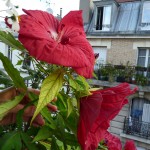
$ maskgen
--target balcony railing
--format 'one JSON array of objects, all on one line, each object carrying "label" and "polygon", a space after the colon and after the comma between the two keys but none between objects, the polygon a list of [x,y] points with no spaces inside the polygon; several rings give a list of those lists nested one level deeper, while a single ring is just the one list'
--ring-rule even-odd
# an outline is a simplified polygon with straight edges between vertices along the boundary
[{"label": "balcony railing", "polygon": [[135,118],[132,118],[129,123],[129,118],[125,118],[124,127],[123,132],[126,134],[132,135],[140,137],[147,139],[150,139],[150,123],[146,122],[144,122],[140,121]]}]

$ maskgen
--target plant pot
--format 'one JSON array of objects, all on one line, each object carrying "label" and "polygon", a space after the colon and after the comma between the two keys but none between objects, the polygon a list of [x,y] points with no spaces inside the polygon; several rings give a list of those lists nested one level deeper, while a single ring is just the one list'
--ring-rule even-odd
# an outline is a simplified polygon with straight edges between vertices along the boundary
[{"label": "plant pot", "polygon": [[118,76],[116,80],[118,82],[125,82],[125,78],[126,77]]}]

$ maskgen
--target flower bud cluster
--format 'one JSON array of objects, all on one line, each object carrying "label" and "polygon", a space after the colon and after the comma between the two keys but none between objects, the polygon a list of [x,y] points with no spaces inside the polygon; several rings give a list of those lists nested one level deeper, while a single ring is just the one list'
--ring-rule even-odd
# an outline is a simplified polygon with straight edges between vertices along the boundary
[{"label": "flower bud cluster", "polygon": [[5,5],[9,8],[8,9],[4,10],[9,15],[5,17],[5,22],[8,27],[12,29],[12,31],[18,32],[20,28],[19,25],[18,21],[19,23],[18,17],[19,19],[18,13],[16,9],[18,8],[12,4],[10,0],[2,0],[5,1]]}]

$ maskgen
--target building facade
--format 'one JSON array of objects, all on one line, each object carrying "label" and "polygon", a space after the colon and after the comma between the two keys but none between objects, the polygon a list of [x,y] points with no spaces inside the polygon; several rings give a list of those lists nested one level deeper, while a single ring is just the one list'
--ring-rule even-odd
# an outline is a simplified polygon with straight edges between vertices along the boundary
[{"label": "building facade", "polygon": [[[91,44],[95,52],[95,53],[99,53],[99,57],[96,63],[100,64],[125,65],[129,62],[131,66],[135,66],[150,67],[150,0],[89,0],[80,0],[80,9],[83,10],[83,16],[87,38]],[[133,95],[128,98],[129,104],[125,105],[118,115],[111,123],[109,130],[114,134],[120,137],[123,143],[128,139],[133,139],[135,142],[138,149],[145,150],[150,150],[150,89],[149,85],[147,86],[140,85],[138,91]],[[92,81],[96,84],[105,87],[110,87],[117,84],[116,82],[112,83],[100,81]],[[144,75],[147,76],[147,72],[145,70]],[[135,86],[133,83],[131,86]]]}]

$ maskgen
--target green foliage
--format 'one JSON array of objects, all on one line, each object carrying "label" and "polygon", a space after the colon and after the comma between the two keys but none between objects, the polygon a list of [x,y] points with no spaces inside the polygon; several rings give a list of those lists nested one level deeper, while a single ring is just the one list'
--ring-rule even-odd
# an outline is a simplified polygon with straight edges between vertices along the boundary
[{"label": "green foliage", "polygon": [[16,150],[20,150],[22,146],[21,141],[20,133],[19,132],[15,132],[15,131],[11,133],[7,133],[1,138],[0,143],[0,149],[3,150],[12,150],[12,149]]},{"label": "green foliage", "polygon": [[63,76],[64,74],[62,70],[57,70],[57,71],[49,75],[43,82],[41,88],[41,90],[38,103],[35,112],[31,121],[32,122],[39,112],[50,102],[55,98],[55,95],[56,97],[58,93],[63,84]]},{"label": "green foliage", "polygon": [[3,31],[0,31],[0,40],[7,45],[8,45],[13,48],[19,50],[25,50],[24,46],[17,40],[15,38],[11,33]]},{"label": "green foliage", "polygon": [[6,57],[0,52],[0,59],[2,62],[5,69],[5,70],[10,77],[13,81],[14,85],[18,88],[21,88],[26,89],[26,86],[23,79],[20,75],[19,71],[15,68],[14,67],[10,60]]},{"label": "green foliage", "polygon": [[9,110],[15,107],[22,99],[24,95],[22,94],[18,95],[20,96],[16,96],[14,100],[10,100],[6,102],[1,104],[0,107],[0,120],[7,114]]},{"label": "green foliage", "polygon": [[[24,89],[24,93],[18,95],[14,99],[0,105],[0,116],[1,118],[19,103],[27,92],[27,88],[25,84],[25,80],[31,80],[31,87],[40,89],[40,95],[36,95],[28,91],[28,95],[31,101],[26,104],[24,108],[18,112],[16,124],[10,125],[11,126],[0,127],[0,149],[5,150],[44,150],[81,150],[77,138],[77,128],[79,117],[79,102],[80,98],[86,96],[90,95],[90,87],[85,78],[77,75],[74,75],[74,71],[70,68],[66,67],[48,64],[37,60],[29,56],[33,64],[33,69],[26,66],[24,69],[28,75],[26,77],[22,77],[20,73],[13,65],[10,60],[1,53],[0,54],[0,60],[2,61],[5,71],[0,71],[0,83],[6,87],[14,85],[15,87]],[[14,36],[9,33],[4,32],[0,30],[0,40],[14,49],[21,50],[24,54],[25,49],[19,41],[14,38]],[[23,120],[23,114],[26,108],[32,105],[36,105],[36,109],[31,121],[25,123]],[[31,123],[40,112],[45,122],[45,125],[41,127],[33,127]],[[54,104],[58,107],[58,111],[54,112],[49,111],[47,105],[50,103]],[[19,65],[23,62],[23,55],[19,62],[16,64]],[[55,102],[51,101],[57,96],[57,101]]]}]

